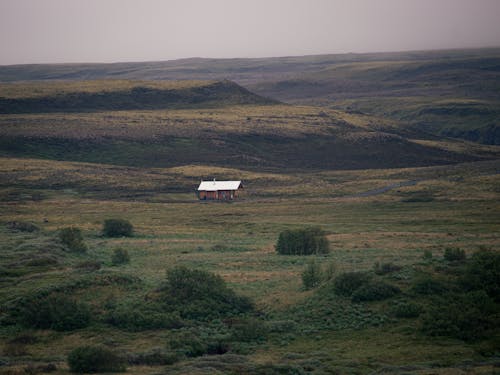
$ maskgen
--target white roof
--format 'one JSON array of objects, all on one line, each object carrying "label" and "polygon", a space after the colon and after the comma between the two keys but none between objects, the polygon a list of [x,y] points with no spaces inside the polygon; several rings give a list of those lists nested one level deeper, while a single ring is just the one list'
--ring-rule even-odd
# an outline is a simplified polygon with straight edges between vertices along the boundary
[{"label": "white roof", "polygon": [[240,187],[241,181],[218,181],[212,180],[214,181],[202,181],[198,187],[198,191],[209,191],[230,190],[236,190]]}]

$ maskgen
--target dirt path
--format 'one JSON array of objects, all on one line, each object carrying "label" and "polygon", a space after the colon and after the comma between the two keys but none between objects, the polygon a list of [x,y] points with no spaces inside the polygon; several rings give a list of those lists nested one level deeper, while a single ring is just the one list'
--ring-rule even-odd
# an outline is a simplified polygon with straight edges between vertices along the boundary
[{"label": "dirt path", "polygon": [[418,183],[422,181],[422,179],[415,179],[417,180],[412,180],[396,183],[391,184],[383,187],[355,194],[347,196],[349,198],[368,197],[377,195],[382,194],[393,189],[401,187],[410,186],[414,186]]}]

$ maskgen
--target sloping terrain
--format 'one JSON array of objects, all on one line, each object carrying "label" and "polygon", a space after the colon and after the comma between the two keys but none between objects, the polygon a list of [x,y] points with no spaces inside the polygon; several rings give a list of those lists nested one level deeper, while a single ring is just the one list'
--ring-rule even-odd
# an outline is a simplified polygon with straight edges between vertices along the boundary
[{"label": "sloping terrain", "polygon": [[[5,84],[0,91],[20,107],[11,107],[11,111],[40,113],[18,113],[4,114],[0,119],[0,155],[11,157],[28,157],[150,167],[169,167],[200,163],[219,166],[267,169],[354,169],[423,166],[497,158],[499,151],[494,147],[479,147],[452,141],[435,142],[439,140],[417,132],[403,132],[393,124],[379,118],[311,107],[297,107],[286,105],[276,105],[227,81],[202,85],[190,82],[151,83],[149,88],[145,83],[126,81],[89,81],[80,83],[34,84]],[[190,109],[152,109],[149,107],[172,105],[161,94],[153,95],[150,90],[162,91],[157,86],[175,87],[176,99],[180,101],[187,97],[188,104],[174,102],[174,108],[185,106]],[[71,102],[66,112],[52,113],[66,108],[64,102]],[[57,96],[64,98],[59,102],[46,101]],[[134,90],[140,91],[141,103]],[[58,89],[60,94],[52,95]]]},{"label": "sloping terrain", "polygon": [[233,105],[257,104],[261,105],[277,103],[258,96],[230,81],[207,81],[145,82],[120,81],[94,82],[85,81],[76,83],[53,83],[5,84],[0,87],[0,114],[15,113],[81,112],[92,111],[153,109],[207,107]]},{"label": "sloping terrain", "polygon": [[348,54],[252,59],[206,59],[198,58],[159,62],[104,64],[17,65],[0,67],[0,81],[9,82],[24,80],[45,80],[132,79],[165,80],[192,79],[211,80],[230,79],[260,95],[295,104],[318,105],[382,116],[399,122],[400,127],[422,130],[436,135],[456,137],[486,144],[500,144],[499,122],[500,116],[500,49],[482,49],[359,54]]}]

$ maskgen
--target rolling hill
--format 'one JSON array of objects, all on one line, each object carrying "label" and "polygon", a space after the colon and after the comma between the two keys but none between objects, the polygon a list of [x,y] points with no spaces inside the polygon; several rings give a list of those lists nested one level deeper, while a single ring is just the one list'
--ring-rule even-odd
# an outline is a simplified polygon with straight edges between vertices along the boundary
[{"label": "rolling hill", "polygon": [[93,82],[86,81],[75,83],[68,82],[53,84],[44,83],[16,84],[5,84],[0,87],[0,114],[17,113],[80,112],[90,111],[158,109],[220,106],[233,105],[258,105],[275,104],[275,101],[258,96],[231,81],[181,81],[169,82],[121,81]]},{"label": "rolling hill", "polygon": [[3,84],[0,89],[3,98],[0,121],[0,155],[7,157],[24,157],[148,167],[172,167],[190,164],[204,164],[228,167],[274,170],[321,169],[349,169],[413,167],[492,159],[499,156],[498,147],[482,147],[467,143],[437,138],[418,131],[403,131],[395,124],[381,118],[320,108],[283,105],[256,95],[229,81],[213,82],[172,81],[164,82],[110,81]]},{"label": "rolling hill", "polygon": [[483,49],[402,52],[394,53],[348,54],[250,59],[209,59],[197,58],[160,62],[149,62],[102,64],[17,65],[0,67],[0,82],[35,80],[87,80],[104,79],[151,80],[214,80],[229,79],[260,95],[288,103],[304,105],[317,105],[385,117],[398,122],[400,127],[441,136],[455,137],[486,144],[500,144],[500,99],[498,94],[500,87],[500,50],[496,48]]}]

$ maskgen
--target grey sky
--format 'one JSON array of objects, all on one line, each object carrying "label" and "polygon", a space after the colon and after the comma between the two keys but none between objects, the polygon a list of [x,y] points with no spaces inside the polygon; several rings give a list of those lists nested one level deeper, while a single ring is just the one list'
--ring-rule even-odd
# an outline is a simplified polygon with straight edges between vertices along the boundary
[{"label": "grey sky", "polygon": [[500,0],[215,0],[0,0],[0,64],[60,62],[104,62],[165,60],[189,57],[258,57],[353,52],[367,52],[493,46],[500,46]]}]

